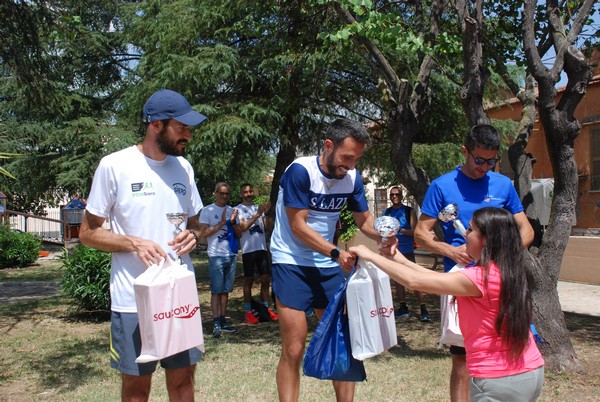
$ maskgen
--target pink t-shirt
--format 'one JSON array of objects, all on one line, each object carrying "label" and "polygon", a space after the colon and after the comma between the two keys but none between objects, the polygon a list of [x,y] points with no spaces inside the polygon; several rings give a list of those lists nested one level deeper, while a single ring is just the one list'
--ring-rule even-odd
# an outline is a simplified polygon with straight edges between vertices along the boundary
[{"label": "pink t-shirt", "polygon": [[487,290],[484,284],[484,268],[479,266],[469,267],[460,271],[474,283],[482,293],[482,298],[466,297],[457,297],[459,316],[459,323],[464,339],[466,352],[467,368],[470,376],[478,378],[496,378],[524,373],[540,367],[544,365],[544,361],[535,343],[533,336],[530,331],[530,341],[521,356],[514,361],[508,361],[508,347],[497,333],[495,327],[495,323],[499,310],[500,286],[501,280],[498,267],[492,262],[489,271]]}]

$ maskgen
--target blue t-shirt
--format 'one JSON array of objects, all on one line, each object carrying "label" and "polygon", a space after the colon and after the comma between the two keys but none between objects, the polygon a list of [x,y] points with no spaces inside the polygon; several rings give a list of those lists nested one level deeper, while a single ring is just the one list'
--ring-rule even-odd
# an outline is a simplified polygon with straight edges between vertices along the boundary
[{"label": "blue t-shirt", "polygon": [[[401,229],[411,230],[410,221],[410,215],[407,221],[407,208],[405,205],[401,205],[399,208],[395,208],[391,207],[385,210],[383,214],[384,215],[390,216],[395,218],[399,221]],[[414,237],[405,235],[399,232],[396,234],[398,241],[398,250],[402,253],[414,253]]]},{"label": "blue t-shirt", "polygon": [[[470,178],[460,171],[462,166],[458,166],[455,170],[439,177],[432,182],[425,196],[421,210],[426,215],[437,218],[439,211],[451,203],[457,203],[459,212],[458,218],[463,224],[468,229],[474,211],[484,207],[499,207],[510,211],[513,215],[523,211],[522,205],[512,183],[508,177],[495,172],[490,171],[482,178],[477,180]],[[440,222],[443,229],[445,242],[454,246],[459,246],[465,243],[465,238],[456,230],[451,222],[446,223]],[[445,272],[449,270],[457,263],[448,257],[444,257]]]},{"label": "blue t-shirt", "polygon": [[320,169],[318,156],[298,158],[287,168],[281,179],[278,198],[276,206],[276,219],[270,246],[273,263],[290,264],[301,266],[324,267],[338,267],[338,264],[329,257],[316,252],[299,239],[293,235],[285,208],[290,207],[301,209],[308,209],[307,224],[329,242],[332,242],[341,209],[347,204],[350,211],[363,212],[368,210],[368,205],[361,176],[355,169],[348,171],[345,177],[337,179],[328,176]]}]

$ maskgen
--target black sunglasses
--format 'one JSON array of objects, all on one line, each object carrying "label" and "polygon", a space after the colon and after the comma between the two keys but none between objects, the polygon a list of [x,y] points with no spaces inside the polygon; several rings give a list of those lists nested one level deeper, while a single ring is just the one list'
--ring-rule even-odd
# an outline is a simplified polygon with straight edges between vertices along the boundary
[{"label": "black sunglasses", "polygon": [[496,167],[495,166],[500,159],[498,158],[493,158],[487,159],[479,157],[475,157],[469,149],[468,151],[469,153],[473,158],[476,165],[481,165],[485,163],[492,167]]}]

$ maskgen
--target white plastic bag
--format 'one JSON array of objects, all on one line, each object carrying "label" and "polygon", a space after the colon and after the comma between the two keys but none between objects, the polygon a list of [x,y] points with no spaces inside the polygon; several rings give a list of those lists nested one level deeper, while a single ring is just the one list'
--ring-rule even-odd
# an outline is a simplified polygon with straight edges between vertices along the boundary
[{"label": "white plastic bag", "polygon": [[346,296],[352,354],[355,359],[362,360],[375,356],[387,350],[397,344],[397,338],[395,318],[389,276],[372,264],[359,259],[358,268],[353,276],[349,279]]},{"label": "white plastic bag", "polygon": [[[458,304],[455,296],[449,295],[440,295],[441,325],[441,335],[438,347],[441,348],[445,345],[464,347],[464,340],[459,325]],[[464,266],[456,265],[448,272],[456,272],[465,268]]]},{"label": "white plastic bag", "polygon": [[140,356],[136,359],[136,363],[142,363],[159,360],[164,358],[195,347],[204,352],[204,341],[195,275],[184,266],[174,262],[170,257],[156,265],[151,266],[142,274],[135,279],[134,286],[142,345]]}]

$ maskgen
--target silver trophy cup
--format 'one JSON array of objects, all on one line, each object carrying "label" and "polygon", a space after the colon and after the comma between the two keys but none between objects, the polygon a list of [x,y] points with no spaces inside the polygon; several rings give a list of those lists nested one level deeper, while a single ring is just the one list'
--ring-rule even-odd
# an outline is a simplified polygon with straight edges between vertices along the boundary
[{"label": "silver trophy cup", "polygon": [[452,222],[455,229],[459,231],[462,236],[466,237],[466,230],[462,222],[458,219],[458,215],[459,211],[456,203],[451,203],[453,204],[449,204],[440,211],[437,218],[443,222]]},{"label": "silver trophy cup", "polygon": [[392,237],[396,235],[400,228],[400,223],[396,218],[389,216],[382,216],[374,220],[374,229],[381,237],[383,242],[387,241],[387,238]]},{"label": "silver trophy cup", "polygon": [[[167,213],[166,216],[168,221],[174,225],[175,225],[175,228],[173,232],[173,238],[174,240],[178,233],[182,232],[180,225],[186,221],[187,217],[187,213],[183,212],[178,212],[176,213]],[[181,256],[180,258],[179,256],[178,261],[181,265],[182,261]]]}]

